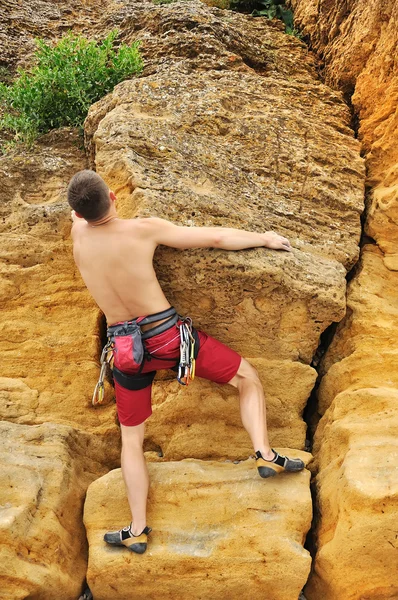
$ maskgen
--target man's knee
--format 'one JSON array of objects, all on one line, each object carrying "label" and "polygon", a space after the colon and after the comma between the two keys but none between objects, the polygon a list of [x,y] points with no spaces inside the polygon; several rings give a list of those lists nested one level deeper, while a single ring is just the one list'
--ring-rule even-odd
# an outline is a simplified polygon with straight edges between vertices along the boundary
[{"label": "man's knee", "polygon": [[139,425],[135,426],[129,426],[121,425],[121,430],[122,444],[124,447],[137,448],[142,448],[144,439],[144,422]]},{"label": "man's knee", "polygon": [[234,386],[238,388],[248,382],[261,386],[261,382],[259,378],[257,370],[249,363],[246,359],[242,358],[238,371],[233,379],[229,383]]}]

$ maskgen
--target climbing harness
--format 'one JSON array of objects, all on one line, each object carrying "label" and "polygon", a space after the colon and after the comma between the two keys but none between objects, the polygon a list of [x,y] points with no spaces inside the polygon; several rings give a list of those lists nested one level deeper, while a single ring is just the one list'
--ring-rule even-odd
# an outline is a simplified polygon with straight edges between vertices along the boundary
[{"label": "climbing harness", "polygon": [[179,326],[180,330],[180,360],[178,365],[177,380],[182,385],[189,385],[190,382],[194,380],[195,374],[195,339],[193,335],[192,320],[187,316]]},{"label": "climbing harness", "polygon": [[95,387],[92,399],[92,405],[95,406],[102,403],[104,399],[104,394],[105,390],[104,383],[107,367],[112,360],[113,356],[113,342],[109,339],[102,351],[100,361],[100,372],[99,379]]},{"label": "climbing harness", "polygon": [[[103,403],[105,390],[104,383],[107,367],[111,363],[114,356],[118,356],[118,368],[112,364],[113,377],[115,381],[124,388],[131,390],[139,390],[151,385],[157,371],[142,373],[145,360],[150,361],[152,356],[146,349],[143,341],[166,331],[175,325],[179,329],[180,341],[180,352],[179,361],[170,368],[177,371],[177,380],[182,385],[186,386],[195,378],[195,360],[199,351],[199,339],[190,317],[183,318],[178,315],[173,307],[155,314],[110,326],[107,331],[108,341],[102,351],[100,362],[100,375],[93,394],[92,403],[94,407]],[[141,331],[141,326],[159,321],[166,318],[164,322],[144,332]],[[133,367],[139,367],[138,372],[131,374],[125,372]],[[176,359],[162,359],[158,357],[153,357],[158,359],[167,361]]]}]

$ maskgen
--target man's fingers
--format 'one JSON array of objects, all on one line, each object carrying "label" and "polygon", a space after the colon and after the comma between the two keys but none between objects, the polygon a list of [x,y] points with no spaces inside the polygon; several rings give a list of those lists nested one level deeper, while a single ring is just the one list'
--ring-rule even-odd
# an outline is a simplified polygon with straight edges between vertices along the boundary
[{"label": "man's fingers", "polygon": [[292,249],[290,242],[287,238],[281,237],[281,243],[282,249],[286,250],[291,251]]}]

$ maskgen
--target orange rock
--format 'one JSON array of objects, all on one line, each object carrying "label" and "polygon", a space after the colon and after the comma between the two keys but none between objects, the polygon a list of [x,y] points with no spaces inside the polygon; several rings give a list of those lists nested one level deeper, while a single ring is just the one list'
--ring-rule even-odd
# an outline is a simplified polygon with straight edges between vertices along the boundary
[{"label": "orange rock", "polygon": [[366,226],[367,233],[374,238],[385,254],[385,263],[388,268],[398,271],[398,191],[398,150],[396,142],[398,127],[398,72],[396,66],[396,51],[398,43],[398,0],[376,0],[370,3],[363,0],[350,0],[343,5],[337,1],[320,3],[316,0],[292,0],[296,22],[310,38],[313,48],[322,56],[325,63],[325,74],[326,82],[344,91],[351,99],[358,121],[359,128],[358,132],[366,158],[369,188],[369,208]]},{"label": "orange rock", "polygon": [[[113,596],[121,600],[133,597],[137,600],[161,595],[165,600],[185,598],[241,598],[247,600],[256,597],[271,600],[296,600],[308,575],[311,560],[308,552],[302,546],[311,521],[311,502],[309,490],[309,472],[279,475],[272,480],[262,480],[257,474],[254,461],[237,464],[183,460],[185,461],[149,464],[151,483],[148,522],[153,529],[148,539],[148,550],[143,556],[134,554],[123,548],[112,548],[103,543],[103,535],[108,529],[117,529],[129,523],[130,517],[120,470],[116,470],[97,480],[89,487],[85,504],[84,519],[89,541],[89,564],[87,580],[96,600],[108,600]],[[294,451],[307,461],[311,455]]]},{"label": "orange rock", "polygon": [[83,501],[88,484],[106,471],[102,463],[102,451],[91,436],[62,425],[46,424],[35,426],[22,425],[0,422],[1,439],[0,450],[1,474],[0,497],[0,540],[2,560],[0,565],[1,597],[16,600],[22,600],[29,597],[50,600],[56,597],[62,600],[70,600],[79,596],[84,583],[87,565],[87,542],[82,519]]},{"label": "orange rock", "polygon": [[316,480],[317,502],[321,516],[317,528],[317,544],[318,550],[314,563],[314,571],[305,590],[307,600],[359,600],[363,598],[378,600],[386,600],[398,597],[398,564],[396,518],[398,507],[398,480],[397,469],[398,447],[398,390],[390,387],[376,387],[345,391],[338,394],[320,422],[316,434],[314,450],[319,470]]}]

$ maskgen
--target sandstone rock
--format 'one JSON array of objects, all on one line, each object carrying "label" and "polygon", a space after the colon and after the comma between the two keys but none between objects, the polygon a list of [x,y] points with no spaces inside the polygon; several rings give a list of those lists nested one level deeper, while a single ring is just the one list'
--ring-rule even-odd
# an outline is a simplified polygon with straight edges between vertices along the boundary
[{"label": "sandstone rock", "polygon": [[66,130],[43,138],[41,145],[31,151],[0,158],[0,214],[2,218],[0,229],[2,240],[0,247],[0,295],[2,307],[2,326],[0,334],[0,346],[2,361],[0,384],[0,418],[20,423],[31,424],[49,421],[67,424],[100,434],[106,438],[113,432],[114,442],[105,444],[112,465],[118,454],[118,431],[113,417],[114,409],[113,404],[96,410],[91,407],[91,397],[98,375],[98,363],[100,344],[101,315],[87,292],[73,261],[70,235],[70,210],[66,202],[66,187],[71,176],[86,165],[76,132]]},{"label": "sandstone rock", "polygon": [[89,540],[89,565],[87,580],[96,600],[107,600],[111,597],[143,599],[154,599],[160,596],[165,599],[193,598],[266,598],[270,600],[296,600],[307,577],[310,566],[310,557],[302,545],[311,520],[311,506],[309,490],[309,473],[285,474],[270,480],[261,480],[256,473],[254,462],[234,464],[186,460],[173,463],[149,464],[150,475],[153,481],[150,492],[148,521],[153,529],[146,554],[142,556],[136,555],[123,548],[107,547],[102,540],[105,530],[122,527],[129,521],[130,516],[120,471],[116,470],[94,482],[88,489],[84,518]]},{"label": "sandstone rock", "polygon": [[[316,374],[306,365],[295,366],[293,360],[309,364],[319,342],[319,335],[331,321],[340,321],[345,306],[345,279],[341,263],[349,267],[357,258],[358,217],[362,196],[362,164],[356,153],[357,143],[349,137],[348,114],[339,97],[320,84],[301,44],[265,21],[209,9],[195,2],[152,9],[149,17],[146,3],[134,3],[120,15],[128,39],[139,36],[145,57],[151,57],[144,78],[119,84],[112,93],[92,107],[85,124],[86,139],[96,169],[118,195],[121,216],[158,215],[185,225],[219,225],[258,230],[271,227],[290,237],[296,250],[289,255],[260,250],[235,253],[212,250],[177,251],[163,248],[157,253],[156,268],[166,295],[182,314],[190,314],[196,325],[227,343],[257,365],[271,399],[270,424],[273,440],[303,448],[305,437],[301,413]],[[251,448],[239,420],[237,402],[233,398],[227,418],[225,396],[234,396],[234,391],[197,383],[188,392],[175,389],[175,385],[160,383],[155,388],[155,412],[148,424],[149,447],[160,448],[169,458],[247,455]],[[277,408],[281,398],[291,398],[295,421]],[[299,372],[303,383],[291,383]],[[200,40],[202,52],[192,50]]]},{"label": "sandstone rock", "polygon": [[305,590],[307,600],[363,600],[391,600],[398,597],[398,564],[396,520],[398,505],[398,475],[397,471],[398,449],[397,437],[398,431],[398,390],[387,387],[376,387],[341,392],[327,411],[317,429],[314,450],[316,454],[319,471],[316,479],[317,501],[321,518],[318,524],[317,536],[319,549],[314,562],[314,572]]},{"label": "sandstone rock", "polygon": [[[300,249],[336,259],[350,267],[358,256],[359,215],[363,200],[363,165],[357,154],[358,146],[349,129],[350,116],[340,96],[321,84],[302,44],[267,21],[206,7],[197,2],[191,2],[148,9],[148,2],[134,2],[117,17],[125,29],[126,40],[141,39],[144,59],[151,57],[152,63],[146,77],[116,86],[114,93],[92,106],[85,126],[87,142],[97,168],[127,201],[125,214],[146,214],[161,207],[165,216],[200,225],[204,218],[215,224],[273,227],[289,235]],[[201,52],[195,50],[195,42],[200,40]],[[236,199],[233,214],[228,210]]]},{"label": "sandstone rock", "polygon": [[344,598],[348,600],[387,600],[397,597],[398,587],[395,574],[398,566],[395,525],[398,496],[398,481],[396,463],[398,452],[396,439],[398,424],[397,402],[398,398],[397,353],[398,274],[390,271],[383,262],[383,253],[375,246],[364,246],[356,274],[348,289],[347,316],[339,326],[321,366],[324,372],[319,391],[319,412],[325,413],[316,431],[314,450],[318,472],[316,488],[319,508],[317,539],[318,551],[306,593],[309,600]]},{"label": "sandstone rock", "polygon": [[341,323],[323,361],[322,369],[324,374],[319,391],[319,410],[322,415],[338,393],[345,391],[371,387],[386,387],[397,388],[398,384],[397,360],[398,352],[395,341],[398,336],[398,274],[387,269],[383,262],[383,254],[375,246],[367,245],[363,250],[357,274],[349,286],[347,302],[347,317]]},{"label": "sandstone rock", "polygon": [[87,564],[87,544],[82,519],[83,502],[87,485],[106,470],[101,463],[101,451],[95,444],[92,437],[65,426],[49,424],[27,426],[0,422],[1,437],[0,460],[2,465],[0,492],[0,541],[2,558],[0,568],[1,598],[15,600],[28,598],[44,600],[62,599],[67,600],[78,597],[84,582]]},{"label": "sandstone rock", "polygon": [[343,4],[336,1],[292,0],[297,24],[310,36],[311,44],[325,62],[325,78],[328,83],[343,90],[350,96],[359,122],[359,135],[366,158],[370,191],[369,212],[366,227],[368,234],[374,238],[386,255],[385,263],[388,268],[398,270],[397,244],[398,240],[398,153],[396,139],[398,128],[398,72],[396,64],[396,50],[398,42],[398,0],[376,0],[370,3],[365,0],[349,0]]},{"label": "sandstone rock", "polygon": [[[146,448],[161,451],[164,458],[174,460],[186,458],[247,458],[253,451],[250,440],[241,423],[237,390],[229,386],[218,385],[197,379],[187,388],[180,387],[175,379],[169,382],[163,381],[156,382],[153,389],[153,414],[147,423],[146,434]],[[252,359],[251,363],[258,369],[266,394],[267,416],[271,445],[281,445],[304,449],[306,436],[306,424],[301,417],[306,399],[310,394],[315,382],[316,373],[313,369],[298,362]]]},{"label": "sandstone rock", "polygon": [[90,1],[69,0],[63,3],[55,3],[50,0],[31,0],[27,3],[16,0],[3,0],[0,6],[0,59],[2,66],[8,66],[13,73],[17,66],[29,66],[32,54],[35,48],[34,39],[39,38],[52,39],[61,37],[64,32],[74,27],[81,32],[88,33],[95,24],[106,16],[109,10],[115,10],[115,4],[104,0]]}]

